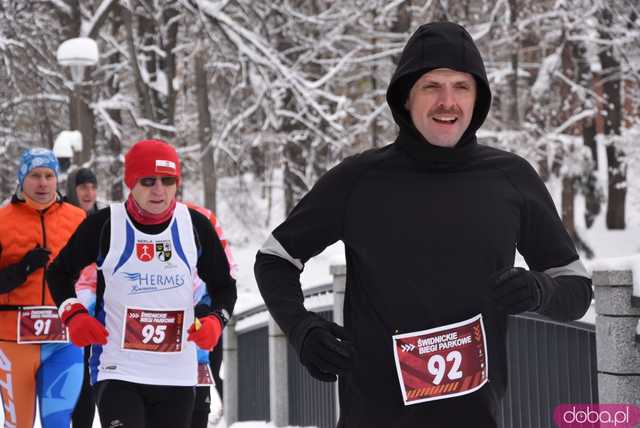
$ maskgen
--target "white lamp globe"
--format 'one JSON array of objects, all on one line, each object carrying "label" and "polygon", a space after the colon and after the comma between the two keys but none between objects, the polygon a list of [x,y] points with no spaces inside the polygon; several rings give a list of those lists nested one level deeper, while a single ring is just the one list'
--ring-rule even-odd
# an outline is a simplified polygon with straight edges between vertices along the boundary
[{"label": "white lamp globe", "polygon": [[98,61],[99,55],[97,43],[93,39],[85,37],[80,37],[67,40],[60,44],[57,51],[57,60],[60,65],[71,67],[72,75],[75,81],[81,81],[81,72],[84,67],[96,65]]}]

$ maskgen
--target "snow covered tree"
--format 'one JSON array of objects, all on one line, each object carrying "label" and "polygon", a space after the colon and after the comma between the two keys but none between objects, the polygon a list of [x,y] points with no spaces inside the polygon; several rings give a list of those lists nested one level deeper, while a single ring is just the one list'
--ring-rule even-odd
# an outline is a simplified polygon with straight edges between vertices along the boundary
[{"label": "snow covered tree", "polygon": [[[481,141],[514,151],[536,164],[543,179],[563,183],[561,211],[569,230],[576,230],[574,201],[581,191],[586,197],[585,225],[593,224],[607,195],[607,223],[611,228],[625,227],[626,168],[637,156],[629,140],[637,134],[638,78],[638,18],[632,0],[565,0],[561,1],[485,0],[478,1],[364,0],[275,0],[271,2],[194,0],[53,0],[45,2],[0,1],[0,159],[6,159],[0,177],[0,190],[5,198],[12,190],[16,155],[22,148],[37,145],[50,146],[61,129],[80,129],[87,142],[80,161],[96,169],[112,199],[122,199],[122,154],[130,144],[143,137],[165,137],[177,146],[184,161],[186,181],[202,186],[204,205],[215,210],[222,199],[249,223],[264,222],[247,207],[254,205],[246,191],[251,176],[260,181],[267,199],[274,188],[284,188],[288,211],[327,169],[349,154],[390,143],[397,132],[384,98],[388,82],[404,44],[418,25],[435,20],[450,20],[465,25],[482,51],[494,97],[492,111],[479,135]],[[82,87],[74,87],[69,71],[55,63],[55,50],[63,40],[84,35],[97,40],[101,53],[99,65],[85,71]],[[597,146],[606,142],[609,184],[598,182]],[[232,193],[220,193],[218,186],[221,177],[235,177],[237,186]]]},{"label": "snow covered tree", "polygon": [[[613,40],[623,37],[627,30],[626,26],[614,21],[615,6],[609,2],[603,4],[597,14],[599,26],[599,36],[603,42],[599,49],[598,54],[602,68],[601,75],[601,81],[604,94],[604,135],[606,147],[608,167],[608,192],[606,220],[607,227],[611,229],[625,229],[626,179],[627,167],[623,152],[620,147],[619,139],[621,134],[622,117],[623,113],[621,97],[622,81],[620,60],[617,51],[622,46],[613,44]],[[617,19],[622,18],[618,14]]]}]

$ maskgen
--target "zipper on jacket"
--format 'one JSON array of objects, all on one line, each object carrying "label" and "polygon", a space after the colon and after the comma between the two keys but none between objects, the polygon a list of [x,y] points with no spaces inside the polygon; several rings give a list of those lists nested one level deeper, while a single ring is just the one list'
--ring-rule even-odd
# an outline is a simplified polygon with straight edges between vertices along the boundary
[{"label": "zipper on jacket", "polygon": [[[42,293],[41,304],[45,306],[46,288],[46,277],[47,263],[46,261],[43,267],[42,289]],[[47,244],[46,233],[45,222],[45,218],[44,218],[46,210],[44,211],[39,211],[40,218],[42,230],[43,242],[43,246],[45,249]]]}]

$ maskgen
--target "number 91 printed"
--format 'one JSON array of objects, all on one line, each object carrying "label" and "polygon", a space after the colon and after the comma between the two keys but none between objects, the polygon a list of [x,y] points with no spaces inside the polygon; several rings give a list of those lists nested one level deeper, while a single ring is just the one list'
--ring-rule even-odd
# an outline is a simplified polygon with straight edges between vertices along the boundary
[{"label": "number 91 printed", "polygon": [[57,314],[57,310],[55,307],[43,306],[24,308],[19,312],[17,338],[18,343],[68,343],[68,339],[67,332]]}]

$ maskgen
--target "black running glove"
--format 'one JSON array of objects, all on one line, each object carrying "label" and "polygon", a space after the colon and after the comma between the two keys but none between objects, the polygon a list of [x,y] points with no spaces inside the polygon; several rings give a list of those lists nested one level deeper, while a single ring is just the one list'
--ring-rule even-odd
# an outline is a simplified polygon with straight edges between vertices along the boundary
[{"label": "black running glove", "polygon": [[26,280],[28,275],[46,264],[50,251],[41,247],[36,247],[25,255],[19,262],[9,265],[2,269],[0,269],[0,293],[5,293],[9,292],[23,284]]},{"label": "black running glove", "polygon": [[537,276],[542,274],[517,267],[510,267],[497,272],[492,275],[489,281],[489,286],[491,302],[501,311],[508,314],[516,314],[528,311],[535,311],[540,307],[543,301],[543,285]]},{"label": "black running glove", "polygon": [[306,367],[311,375],[318,380],[326,382],[333,382],[337,379],[336,375],[341,375],[351,370],[353,366],[353,362],[354,348],[344,328],[332,322],[326,322],[324,325],[311,328],[308,332],[303,342],[300,355],[302,364]]},{"label": "black running glove", "polygon": [[45,266],[51,253],[50,250],[43,247],[36,247],[30,251],[24,256],[20,262],[20,266],[24,269],[25,274],[28,275],[40,268]]}]

